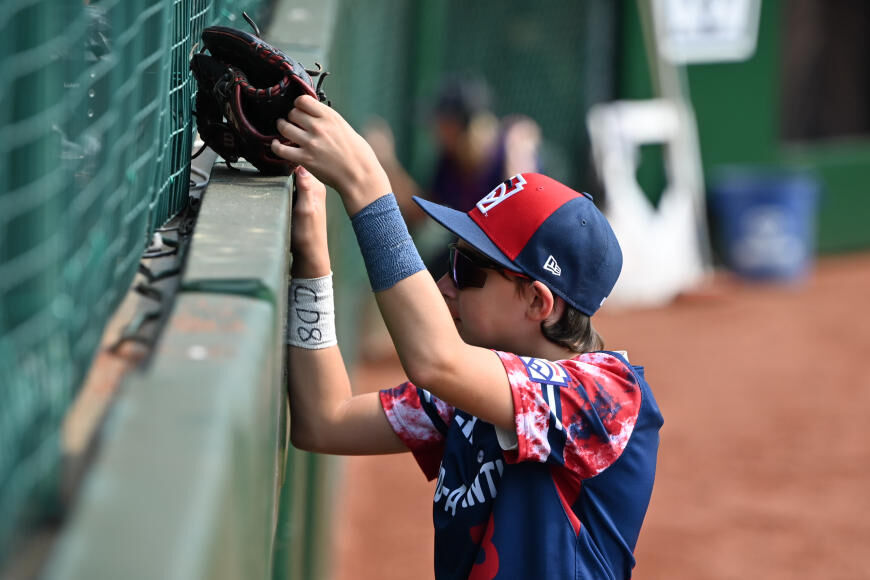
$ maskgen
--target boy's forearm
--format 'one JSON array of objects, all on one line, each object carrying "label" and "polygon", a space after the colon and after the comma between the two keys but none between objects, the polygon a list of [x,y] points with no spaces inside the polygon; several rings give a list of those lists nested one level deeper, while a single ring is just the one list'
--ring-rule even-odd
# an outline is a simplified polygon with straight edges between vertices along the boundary
[{"label": "boy's forearm", "polygon": [[338,347],[334,346],[325,349],[311,350],[288,346],[288,382],[289,392],[291,440],[294,446],[307,450],[322,450],[325,445],[323,441],[326,437],[338,409],[342,403],[351,397],[351,388]]},{"label": "boy's forearm", "polygon": [[514,408],[504,369],[497,355],[489,350],[468,345],[461,338],[437,287],[428,272],[424,271],[404,279],[391,288],[376,294],[379,307],[405,371],[411,381],[445,401],[499,427],[510,429],[514,424]]},{"label": "boy's forearm", "polygon": [[310,256],[306,255],[294,256],[290,270],[291,278],[317,278],[329,275],[331,271],[330,258],[329,260],[328,251],[323,251],[322,253]]},{"label": "boy's forearm", "polygon": [[407,452],[408,449],[395,433],[386,418],[377,391],[353,395],[349,380],[339,349],[335,346],[326,349],[310,351],[289,346],[288,359],[291,370],[289,392],[291,417],[290,424],[291,441],[295,447],[308,451],[324,453],[357,455]]},{"label": "boy's forearm", "polygon": [[314,244],[312,248],[304,252],[297,249],[291,271],[292,277],[288,299],[288,324],[286,341],[288,345],[288,380],[291,420],[291,439],[297,447],[311,449],[321,437],[319,430],[328,425],[336,407],[350,395],[349,381],[335,339],[332,279],[327,249]]},{"label": "boy's forearm", "polygon": [[348,216],[352,218],[364,208],[382,196],[392,192],[392,187],[385,171],[376,160],[366,160],[370,162],[362,165],[352,177],[348,177],[340,186],[339,193]]},{"label": "boy's forearm", "polygon": [[[379,307],[405,371],[413,383],[427,389],[440,398],[499,426],[511,426],[513,419],[513,404],[502,365],[495,354],[487,350],[469,346],[461,338],[440,290],[423,264],[402,220],[398,207],[391,196],[380,196],[354,216],[352,222]],[[470,387],[478,375],[484,377],[486,384]],[[374,198],[377,192],[371,191],[365,197]]]},{"label": "boy's forearm", "polygon": [[445,393],[438,392],[438,384],[431,381],[435,371],[447,368],[444,362],[453,359],[452,353],[462,343],[441,297],[427,272],[423,271],[401,281],[391,288],[377,293],[376,297],[381,314],[388,329],[403,367],[411,380],[426,388],[435,389],[435,394],[443,398]]}]

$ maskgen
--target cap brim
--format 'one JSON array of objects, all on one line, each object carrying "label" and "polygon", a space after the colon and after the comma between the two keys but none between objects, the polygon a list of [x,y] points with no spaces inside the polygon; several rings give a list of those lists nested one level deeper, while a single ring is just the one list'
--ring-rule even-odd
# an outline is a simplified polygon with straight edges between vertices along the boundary
[{"label": "cap brim", "polygon": [[473,247],[478,251],[505,268],[516,271],[523,271],[520,267],[509,259],[488,237],[484,232],[466,213],[414,196],[413,199],[421,208],[425,212],[438,223]]}]

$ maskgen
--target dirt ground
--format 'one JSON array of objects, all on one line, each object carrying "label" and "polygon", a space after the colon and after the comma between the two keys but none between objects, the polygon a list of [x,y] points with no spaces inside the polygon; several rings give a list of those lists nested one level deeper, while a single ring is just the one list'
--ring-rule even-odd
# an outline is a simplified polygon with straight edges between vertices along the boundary
[{"label": "dirt ground", "polygon": [[[870,563],[866,558],[870,532],[870,374],[866,365],[870,356],[870,252],[819,259],[811,279],[799,285],[758,285],[717,274],[706,291],[682,298],[665,308],[630,311],[601,311],[596,326],[612,349],[627,349],[634,364],[642,364],[665,417],[656,483],[649,512],[637,546],[634,579],[789,579],[848,580],[870,578]],[[408,453],[395,456],[345,459],[334,528],[336,547],[333,580],[432,579],[431,484],[427,482]],[[401,382],[404,374],[394,357],[360,365],[355,374],[359,390],[372,390]]]}]

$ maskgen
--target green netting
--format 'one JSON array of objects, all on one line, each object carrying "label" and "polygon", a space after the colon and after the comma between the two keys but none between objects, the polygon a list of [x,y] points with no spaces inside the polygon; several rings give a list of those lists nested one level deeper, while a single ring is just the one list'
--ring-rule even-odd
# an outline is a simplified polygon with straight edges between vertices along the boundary
[{"label": "green netting", "polygon": [[413,93],[419,72],[415,69],[416,41],[415,24],[419,8],[414,3],[403,0],[379,0],[370,2],[342,2],[338,13],[329,64],[329,68],[333,73],[324,84],[335,108],[354,126],[360,127],[374,115],[384,118],[393,127],[399,142],[406,143],[411,131],[415,101]]},{"label": "green netting", "polygon": [[545,141],[544,162],[547,172],[579,188],[589,188],[589,157],[585,115],[592,104],[613,98],[615,86],[614,70],[618,3],[607,0],[591,0],[583,2],[527,2],[519,0],[446,0],[442,2],[404,2],[400,0],[371,0],[365,3],[346,1],[341,4],[330,60],[329,92],[335,105],[359,128],[374,113],[388,120],[396,133],[399,157],[424,183],[431,168],[433,152],[423,113],[446,75],[471,72],[484,78],[493,89],[495,113],[500,114],[527,113],[540,124]]},{"label": "green netting", "polygon": [[133,279],[140,256],[155,229],[185,207],[187,200],[193,127],[191,112],[194,88],[188,66],[190,53],[204,26],[218,23],[245,26],[240,13],[245,9],[255,18],[262,17],[264,0],[93,0],[89,2],[44,0],[4,0],[0,14],[0,73],[5,80],[0,89],[0,562],[20,533],[61,514],[58,480],[60,461],[59,429],[63,417],[87,371],[107,320]]}]

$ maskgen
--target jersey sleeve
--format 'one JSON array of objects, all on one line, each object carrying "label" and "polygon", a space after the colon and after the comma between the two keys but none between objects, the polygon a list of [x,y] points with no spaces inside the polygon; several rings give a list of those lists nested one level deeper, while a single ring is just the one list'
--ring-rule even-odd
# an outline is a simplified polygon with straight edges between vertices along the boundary
[{"label": "jersey sleeve", "polygon": [[448,404],[409,382],[405,382],[397,387],[380,391],[380,400],[388,421],[395,432],[413,454],[421,469],[429,480],[437,478],[444,449],[447,431],[455,410]]},{"label": "jersey sleeve", "polygon": [[596,476],[619,458],[631,437],[641,407],[641,389],[631,368],[615,356],[605,353],[589,353],[570,360],[555,362],[497,351],[507,372],[511,388],[515,411],[516,449],[504,452],[507,462],[531,461],[561,465],[584,479]]}]

